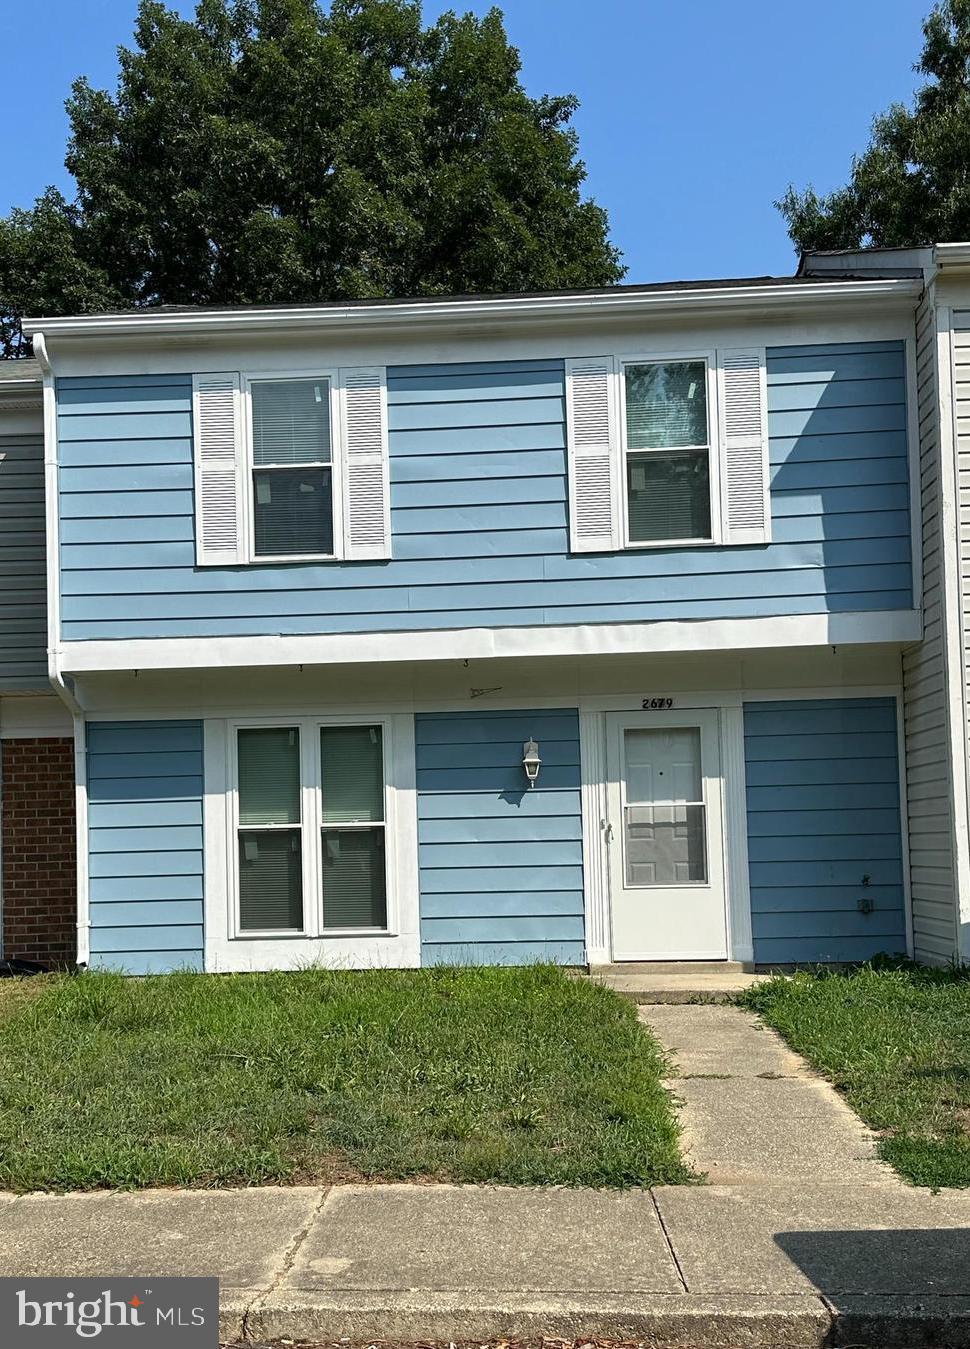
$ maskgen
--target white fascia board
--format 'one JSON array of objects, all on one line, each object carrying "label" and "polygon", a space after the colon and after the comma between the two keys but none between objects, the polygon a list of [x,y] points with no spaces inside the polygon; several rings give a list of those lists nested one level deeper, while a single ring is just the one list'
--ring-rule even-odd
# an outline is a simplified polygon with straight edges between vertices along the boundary
[{"label": "white fascia board", "polygon": [[294,306],[198,312],[139,311],[135,313],[25,318],[22,327],[28,336],[42,330],[48,338],[146,335],[159,337],[239,333],[249,331],[356,329],[466,324],[480,320],[606,317],[663,314],[790,311],[793,306],[824,306],[842,301],[873,304],[914,300],[922,294],[923,282],[917,278],[864,281],[832,281],[769,286],[705,287],[703,283],[677,290],[521,297],[506,297],[332,306]]},{"label": "white fascia board", "polygon": [[939,269],[959,268],[970,266],[970,241],[956,241],[945,243],[937,243],[934,249],[934,258],[936,265]]},{"label": "white fascia board", "polygon": [[62,643],[58,653],[60,670],[76,674],[133,670],[204,669],[457,660],[643,654],[667,652],[739,651],[779,647],[918,642],[922,637],[922,625],[919,611],[898,610],[868,612],[699,621],[427,631],[396,633],[313,635],[280,635],[71,641]]}]

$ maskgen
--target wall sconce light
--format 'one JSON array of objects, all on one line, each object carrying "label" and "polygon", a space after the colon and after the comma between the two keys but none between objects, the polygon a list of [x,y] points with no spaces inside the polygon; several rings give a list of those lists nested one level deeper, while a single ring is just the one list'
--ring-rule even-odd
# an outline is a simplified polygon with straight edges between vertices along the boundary
[{"label": "wall sconce light", "polygon": [[539,755],[539,747],[535,740],[531,738],[523,745],[523,756],[522,763],[530,788],[534,788],[542,761]]}]

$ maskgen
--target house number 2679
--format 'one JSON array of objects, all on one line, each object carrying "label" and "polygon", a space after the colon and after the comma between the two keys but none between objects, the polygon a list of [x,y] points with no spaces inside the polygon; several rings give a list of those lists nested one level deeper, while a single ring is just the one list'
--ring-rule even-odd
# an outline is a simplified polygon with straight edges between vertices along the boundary
[{"label": "house number 2679", "polygon": [[673,699],[670,697],[650,697],[643,699],[641,705],[643,710],[670,710],[673,706]]}]

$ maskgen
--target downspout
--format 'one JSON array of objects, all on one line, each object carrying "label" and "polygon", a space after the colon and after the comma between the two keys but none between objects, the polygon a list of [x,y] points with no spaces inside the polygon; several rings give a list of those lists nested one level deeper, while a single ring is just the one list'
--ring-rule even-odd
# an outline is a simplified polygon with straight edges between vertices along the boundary
[{"label": "downspout", "polygon": [[86,967],[90,952],[90,920],[87,871],[87,814],[85,722],[83,709],[77,697],[73,679],[62,671],[60,644],[60,597],[57,422],[54,376],[43,332],[33,334],[33,352],[42,370],[45,487],[46,579],[48,651],[48,676],[53,689],[71,714],[74,734],[74,755],[77,869],[77,965]]}]

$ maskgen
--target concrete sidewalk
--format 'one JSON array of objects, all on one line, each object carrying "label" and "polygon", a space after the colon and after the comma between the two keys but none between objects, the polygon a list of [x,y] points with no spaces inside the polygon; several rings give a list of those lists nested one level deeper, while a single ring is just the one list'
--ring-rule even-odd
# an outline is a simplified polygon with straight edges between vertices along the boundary
[{"label": "concrete sidewalk", "polygon": [[217,1274],[222,1282],[222,1331],[226,1340],[469,1339],[596,1336],[635,1339],[655,1346],[817,1346],[833,1344],[966,1346],[970,1341],[970,1192],[921,1192],[898,1185],[808,1185],[803,1181],[771,1186],[664,1187],[653,1193],[388,1185],[229,1191],[5,1197],[0,1202],[0,1273],[18,1276],[49,1274]]}]

